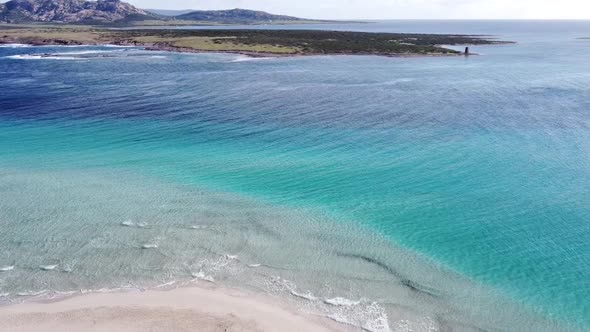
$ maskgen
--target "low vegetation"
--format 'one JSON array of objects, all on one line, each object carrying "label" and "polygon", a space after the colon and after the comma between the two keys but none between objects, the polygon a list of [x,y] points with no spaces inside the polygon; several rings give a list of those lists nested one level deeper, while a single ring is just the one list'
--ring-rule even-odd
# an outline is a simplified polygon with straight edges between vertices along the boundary
[{"label": "low vegetation", "polygon": [[239,52],[252,54],[257,53],[265,55],[307,55],[330,54],[365,54],[389,56],[410,55],[446,55],[459,54],[459,52],[445,48],[438,45],[483,44],[502,43],[499,41],[487,39],[481,36],[457,35],[377,33],[325,31],[319,30],[179,30],[163,29],[119,30],[107,29],[85,26],[30,26],[0,25],[0,43],[54,44],[58,45],[81,44],[113,44],[143,46],[152,49],[187,51],[216,51]]}]

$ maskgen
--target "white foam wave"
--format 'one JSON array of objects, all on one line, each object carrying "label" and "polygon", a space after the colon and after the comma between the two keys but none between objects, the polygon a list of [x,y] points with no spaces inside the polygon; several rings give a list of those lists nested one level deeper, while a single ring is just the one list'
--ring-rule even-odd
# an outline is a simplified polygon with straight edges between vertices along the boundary
[{"label": "white foam wave", "polygon": [[349,306],[347,307],[359,305],[361,301],[360,300],[356,301],[340,297],[335,297],[337,298],[325,299],[324,298],[324,302],[331,305],[338,306]]},{"label": "white foam wave", "polygon": [[0,272],[6,272],[14,270],[14,266],[2,266],[4,267],[0,267]]},{"label": "white foam wave", "polygon": [[209,266],[209,268],[213,271],[218,271],[224,268],[229,265],[234,261],[238,261],[238,256],[227,254],[225,254],[217,259],[217,260],[213,261],[205,260],[200,263],[204,263]]},{"label": "white foam wave", "polygon": [[192,278],[193,276],[194,280],[201,280],[213,283],[215,283],[215,279],[210,275],[204,273],[206,272],[200,271],[196,273],[192,273]]},{"label": "white foam wave", "polygon": [[45,47],[54,47],[73,48],[86,47],[90,47],[95,46],[97,45],[86,44],[83,44],[79,45],[42,45]]},{"label": "white foam wave", "polygon": [[142,245],[142,249],[157,249],[159,245],[151,243],[147,243]]},{"label": "white foam wave", "polygon": [[134,48],[135,46],[118,45],[112,44],[103,44],[105,45],[100,45],[101,47],[118,48]]},{"label": "white foam wave", "polygon": [[262,264],[249,264],[248,267],[252,268],[256,268],[262,266]]},{"label": "white foam wave", "polygon": [[265,285],[270,292],[274,293],[278,293],[286,291],[289,292],[293,290],[297,290],[295,284],[290,281],[279,276],[272,276],[266,280],[265,281]]},{"label": "white foam wave", "polygon": [[316,301],[318,298],[314,296],[311,292],[305,293],[306,294],[296,292],[295,290],[291,290],[290,292],[293,296],[311,301]]},{"label": "white foam wave", "polygon": [[44,271],[51,271],[55,270],[58,266],[59,265],[41,265],[39,268]]},{"label": "white foam wave", "polygon": [[38,55],[22,54],[20,55],[13,55],[7,56],[4,58],[23,60],[43,60],[47,59],[54,60],[82,60],[81,58],[62,56],[46,56]]},{"label": "white foam wave", "polygon": [[349,325],[364,330],[374,332],[391,332],[387,314],[384,308],[377,303],[364,300],[355,301],[341,297],[337,297],[324,299],[316,296],[310,292],[304,293],[298,292],[295,283],[277,276],[272,276],[264,282],[271,293],[287,293],[293,296],[307,300],[305,304],[306,311],[314,313],[328,318],[343,324]]},{"label": "white foam wave", "polygon": [[145,222],[142,222],[136,223],[131,220],[126,220],[128,221],[123,221],[121,224],[121,226],[128,227],[132,227],[145,228],[149,226],[149,224]]},{"label": "white foam wave", "polygon": [[177,283],[176,280],[173,280],[168,282],[155,286],[156,289],[162,288],[166,288],[174,285]]},{"label": "white foam wave", "polygon": [[44,294],[47,293],[47,290],[41,290],[43,291],[33,292],[23,292],[17,293],[17,296],[24,297],[30,297],[39,296]]},{"label": "white foam wave", "polygon": [[249,62],[253,61],[270,60],[275,59],[271,57],[255,57],[245,56],[241,56],[231,60],[230,62]]},{"label": "white foam wave", "polygon": [[[366,331],[375,332],[390,332],[392,331],[390,327],[387,315],[384,309],[376,303],[372,303],[358,310],[340,310],[324,315],[328,318],[340,323],[356,327]],[[407,330],[399,330],[402,331],[414,331],[412,328]]]},{"label": "white foam wave", "polygon": [[133,221],[129,220],[122,222],[121,225],[127,227],[131,227],[135,226],[135,223]]},{"label": "white foam wave", "polygon": [[119,52],[116,50],[86,50],[84,51],[65,52],[57,53],[52,54],[55,55],[78,55],[93,54],[97,54],[108,53]]},{"label": "white foam wave", "polygon": [[77,291],[53,291],[53,297],[62,296],[69,296],[78,293]]},{"label": "white foam wave", "polygon": [[196,266],[188,267],[191,271],[199,271],[197,272],[192,272],[191,275],[194,279],[191,281],[196,281],[201,280],[210,282],[214,283],[216,274],[220,272],[227,273],[235,273],[239,266],[235,262],[239,261],[239,257],[235,255],[225,254],[215,259],[205,259],[200,261]]},{"label": "white foam wave", "polygon": [[0,48],[20,48],[33,47],[33,45],[28,44],[10,43],[8,44],[0,44]]},{"label": "white foam wave", "polygon": [[28,55],[24,54],[26,55],[14,55],[6,56],[3,58],[16,59],[28,60],[31,59],[41,59],[41,56],[35,55]]}]

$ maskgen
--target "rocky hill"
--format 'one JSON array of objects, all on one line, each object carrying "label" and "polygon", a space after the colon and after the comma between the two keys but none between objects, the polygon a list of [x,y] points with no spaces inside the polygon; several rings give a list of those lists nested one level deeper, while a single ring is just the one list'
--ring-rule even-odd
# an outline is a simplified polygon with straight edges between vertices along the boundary
[{"label": "rocky hill", "polygon": [[119,0],[100,0],[96,1],[76,0],[12,0],[0,5],[0,22],[11,23],[40,22],[86,23],[107,22],[112,22],[132,20],[153,19],[155,15]]},{"label": "rocky hill", "polygon": [[164,25],[174,20],[176,25],[179,21],[186,22],[224,24],[262,24],[288,22],[299,22],[304,23],[323,22],[282,15],[275,15],[266,12],[242,9],[220,10],[172,11],[162,11],[169,14],[162,14],[157,10],[150,11],[137,8],[130,4],[119,0],[11,0],[0,5],[0,22],[9,23],[28,23],[37,22],[60,23],[86,23],[90,24],[103,23],[109,24],[113,23],[125,25],[134,21],[148,21],[156,25]]},{"label": "rocky hill", "polygon": [[261,11],[248,10],[244,9],[232,9],[230,10],[200,11],[196,11],[176,16],[174,19],[207,22],[212,22],[224,24],[254,24],[278,22],[312,21],[295,17],[282,15],[276,15]]}]

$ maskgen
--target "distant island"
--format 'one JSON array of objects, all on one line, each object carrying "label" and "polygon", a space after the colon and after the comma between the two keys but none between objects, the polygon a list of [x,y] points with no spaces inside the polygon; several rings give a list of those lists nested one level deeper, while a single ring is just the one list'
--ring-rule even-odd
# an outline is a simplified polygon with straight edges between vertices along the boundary
[{"label": "distant island", "polygon": [[237,53],[254,56],[336,55],[340,54],[353,55],[406,56],[428,56],[459,55],[462,53],[439,45],[480,45],[506,43],[481,36],[457,35],[422,34],[376,33],[313,30],[226,30],[222,29],[210,30],[156,29],[110,29],[87,26],[55,25],[25,25],[5,24],[0,26],[0,44],[17,43],[39,45],[91,45],[110,44],[143,47],[150,50],[157,50],[187,52],[222,52]]},{"label": "distant island", "polygon": [[290,24],[325,23],[334,21],[304,19],[290,16],[270,14],[262,11],[239,9],[208,11],[204,10],[186,11],[146,10],[140,9],[128,3],[118,0],[100,0],[96,1],[78,0],[12,0],[0,5],[0,23],[58,23],[124,26],[150,25],[211,25]]}]

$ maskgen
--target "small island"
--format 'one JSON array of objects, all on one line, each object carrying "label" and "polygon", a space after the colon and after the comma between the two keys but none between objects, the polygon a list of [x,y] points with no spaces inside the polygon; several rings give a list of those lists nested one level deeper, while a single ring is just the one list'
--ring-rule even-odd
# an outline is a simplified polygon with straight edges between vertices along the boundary
[{"label": "small island", "polygon": [[462,52],[446,48],[440,45],[484,45],[506,43],[486,36],[430,34],[370,33],[362,32],[311,30],[194,30],[172,29],[137,29],[127,30],[77,25],[27,25],[5,24],[0,26],[0,44],[16,43],[38,45],[94,45],[109,44],[125,46],[137,46],[152,50],[183,52],[212,52],[237,53],[252,56],[276,56],[335,55],[421,56],[440,56],[461,55]]}]

